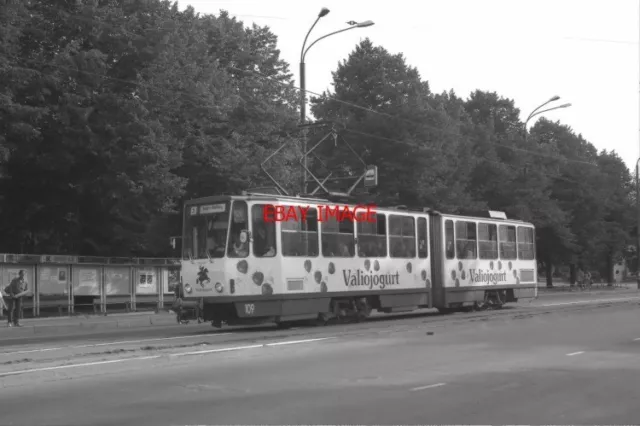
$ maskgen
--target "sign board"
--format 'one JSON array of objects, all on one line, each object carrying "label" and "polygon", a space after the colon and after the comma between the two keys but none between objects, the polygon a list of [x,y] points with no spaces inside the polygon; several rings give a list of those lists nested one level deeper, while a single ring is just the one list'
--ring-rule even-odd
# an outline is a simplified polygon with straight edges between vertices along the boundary
[{"label": "sign board", "polygon": [[98,268],[94,267],[83,267],[75,269],[76,273],[75,274],[76,280],[73,284],[74,289],[73,296],[100,296],[100,272]]},{"label": "sign board", "polygon": [[500,219],[506,220],[507,218],[506,213],[505,213],[501,211],[495,211],[489,210],[489,215],[491,218]]},{"label": "sign board", "polygon": [[226,211],[226,207],[225,204],[213,204],[211,205],[206,205],[200,206],[200,214],[209,214],[222,213]]},{"label": "sign board", "polygon": [[378,173],[377,166],[373,165],[369,165],[371,166],[367,166],[365,173],[364,181],[365,187],[376,187],[378,184]]},{"label": "sign board", "polygon": [[139,280],[136,286],[136,294],[157,294],[157,280],[156,273],[155,269],[149,269],[147,270],[138,270],[138,276]]}]

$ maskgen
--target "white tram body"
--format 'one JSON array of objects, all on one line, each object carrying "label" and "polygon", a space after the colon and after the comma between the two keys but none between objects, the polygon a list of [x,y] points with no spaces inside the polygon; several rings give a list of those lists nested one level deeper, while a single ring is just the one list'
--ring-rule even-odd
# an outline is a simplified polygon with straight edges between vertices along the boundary
[{"label": "white tram body", "polygon": [[[202,301],[204,319],[216,323],[236,324],[266,322],[286,323],[299,320],[350,316],[365,317],[374,309],[384,312],[408,311],[420,308],[457,309],[491,300],[501,303],[536,297],[536,267],[533,225],[525,222],[446,215],[431,211],[415,211],[377,207],[370,212],[370,220],[340,220],[328,213],[331,208],[354,211],[357,206],[334,203],[326,200],[259,194],[210,197],[188,201],[185,206],[181,279],[185,300],[198,299]],[[273,208],[296,214],[283,220],[274,220]]]},{"label": "white tram body", "polygon": [[537,296],[537,267],[535,243],[535,229],[532,224],[515,220],[470,217],[442,214],[432,217],[432,245],[436,251],[434,267],[434,290],[432,295],[434,307],[445,309],[466,306],[471,302],[478,302],[485,298],[495,298],[494,302],[501,304],[521,299],[531,299]]}]

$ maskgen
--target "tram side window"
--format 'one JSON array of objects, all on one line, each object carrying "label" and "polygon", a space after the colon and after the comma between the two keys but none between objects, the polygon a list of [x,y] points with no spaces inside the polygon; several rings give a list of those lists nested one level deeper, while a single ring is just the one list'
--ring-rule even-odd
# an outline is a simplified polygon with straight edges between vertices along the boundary
[{"label": "tram side window", "polygon": [[500,258],[504,260],[517,260],[516,234],[516,226],[500,225],[499,230],[499,242]]},{"label": "tram side window", "polygon": [[425,218],[418,218],[418,254],[419,258],[427,258],[428,254],[428,239],[427,222]]},{"label": "tram side window", "polygon": [[350,220],[346,220],[338,221],[336,217],[328,215],[323,219],[321,232],[322,234],[322,253],[324,257],[353,257],[355,253],[354,221]]},{"label": "tram side window", "polygon": [[535,257],[535,248],[534,229],[527,227],[518,227],[518,233],[517,237],[518,243],[518,253],[519,259],[524,260],[533,260]]},{"label": "tram side window", "polygon": [[384,214],[377,214],[374,222],[365,221],[357,222],[358,254],[361,257],[387,257],[387,247],[386,218]]},{"label": "tram side window", "polygon": [[248,256],[249,252],[249,241],[241,242],[241,233],[248,230],[248,209],[246,201],[234,201],[232,206],[229,244],[227,253],[230,258],[243,258]]},{"label": "tram side window", "polygon": [[266,205],[253,205],[251,210],[252,226],[253,250],[254,257],[274,257],[276,254],[276,226],[275,221],[265,221],[264,216]]},{"label": "tram side window", "polygon": [[456,253],[458,259],[477,259],[477,243],[476,222],[456,221]]},{"label": "tram side window", "polygon": [[416,258],[416,236],[415,219],[411,217],[395,215],[389,215],[389,222],[390,254],[392,258]]},{"label": "tram side window", "polygon": [[497,224],[478,223],[478,234],[479,256],[480,259],[493,260],[498,259],[498,247]]},{"label": "tram side window", "polygon": [[[303,220],[299,207],[295,207],[296,215],[298,218],[280,222],[281,226],[282,252],[284,256],[291,257],[313,257],[318,256],[318,220],[317,209],[313,207],[309,207]],[[289,211],[290,206],[284,206],[285,211]]]},{"label": "tram side window", "polygon": [[454,230],[453,222],[452,220],[447,220],[445,223],[445,241],[446,247],[445,251],[447,259],[453,259],[455,256]]}]

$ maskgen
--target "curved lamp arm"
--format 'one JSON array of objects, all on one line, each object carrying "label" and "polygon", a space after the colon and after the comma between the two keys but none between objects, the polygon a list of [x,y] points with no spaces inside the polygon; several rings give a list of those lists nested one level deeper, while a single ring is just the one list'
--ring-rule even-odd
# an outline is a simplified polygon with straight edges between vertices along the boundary
[{"label": "curved lamp arm", "polygon": [[[303,52],[301,56],[301,62],[304,62],[304,58],[305,58],[308,51],[312,47],[317,43],[322,40],[333,35],[357,28],[361,28],[368,27],[374,25],[373,21],[368,20],[361,23],[358,23],[346,28],[336,31],[332,32],[321,37],[317,39],[308,46]],[[305,42],[306,44],[306,39]]]},{"label": "curved lamp arm", "polygon": [[310,28],[304,40],[301,50],[301,62],[305,61],[304,60],[305,50],[305,46],[309,37],[310,34],[320,19],[325,16],[329,13],[329,9],[323,8],[316,19],[312,26]]},{"label": "curved lamp arm", "polygon": [[531,115],[530,118],[532,118],[543,113],[554,110],[558,109],[567,108],[573,105],[571,103],[567,103],[556,107],[550,108],[543,110]]},{"label": "curved lamp arm", "polygon": [[535,114],[538,110],[550,103],[560,99],[560,97],[556,95],[557,96],[554,96],[544,103],[542,104],[532,111],[525,122],[525,123],[529,121]]}]

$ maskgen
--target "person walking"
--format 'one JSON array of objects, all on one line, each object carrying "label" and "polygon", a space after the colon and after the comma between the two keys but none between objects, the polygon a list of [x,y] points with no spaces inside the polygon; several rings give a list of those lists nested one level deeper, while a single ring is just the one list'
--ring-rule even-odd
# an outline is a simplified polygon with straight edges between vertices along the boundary
[{"label": "person walking", "polygon": [[20,269],[18,277],[14,278],[11,282],[5,289],[5,293],[7,294],[8,304],[8,327],[16,326],[21,328],[20,320],[19,322],[22,305],[22,298],[28,287],[26,280],[24,279],[25,271]]}]

